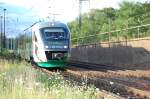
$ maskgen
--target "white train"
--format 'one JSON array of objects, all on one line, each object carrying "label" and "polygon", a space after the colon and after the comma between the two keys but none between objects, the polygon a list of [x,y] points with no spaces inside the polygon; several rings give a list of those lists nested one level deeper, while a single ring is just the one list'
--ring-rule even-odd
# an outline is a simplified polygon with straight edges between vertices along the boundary
[{"label": "white train", "polygon": [[70,32],[68,27],[66,24],[59,22],[39,22],[24,30],[24,33],[20,35],[17,39],[18,39],[18,52],[21,56],[21,57],[31,61],[37,64],[37,66],[50,68],[51,67],[58,67],[63,68],[67,65],[68,59],[68,58],[70,55]]}]

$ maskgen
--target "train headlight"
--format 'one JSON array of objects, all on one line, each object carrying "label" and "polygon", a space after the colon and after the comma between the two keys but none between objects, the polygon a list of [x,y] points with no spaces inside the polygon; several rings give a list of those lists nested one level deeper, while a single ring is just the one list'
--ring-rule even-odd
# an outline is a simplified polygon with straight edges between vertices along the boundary
[{"label": "train headlight", "polygon": [[65,48],[69,47],[65,45],[64,48]]},{"label": "train headlight", "polygon": [[50,24],[53,26],[54,26],[54,23]]},{"label": "train headlight", "polygon": [[45,46],[45,48],[50,48],[47,46]]}]

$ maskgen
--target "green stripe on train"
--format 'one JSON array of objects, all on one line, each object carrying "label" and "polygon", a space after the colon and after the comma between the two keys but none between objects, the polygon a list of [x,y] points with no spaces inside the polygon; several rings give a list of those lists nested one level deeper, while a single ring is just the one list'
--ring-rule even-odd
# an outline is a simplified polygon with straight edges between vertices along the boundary
[{"label": "green stripe on train", "polygon": [[50,60],[47,62],[37,62],[37,65],[41,67],[66,67],[67,63],[67,60]]}]

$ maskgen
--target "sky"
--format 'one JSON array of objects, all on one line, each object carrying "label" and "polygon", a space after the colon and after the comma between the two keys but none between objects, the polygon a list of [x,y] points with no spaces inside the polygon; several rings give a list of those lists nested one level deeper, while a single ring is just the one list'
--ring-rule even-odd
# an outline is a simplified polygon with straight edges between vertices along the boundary
[{"label": "sky", "polygon": [[[15,36],[22,31],[33,24],[34,23],[40,20],[50,20],[54,19],[56,20],[60,20],[64,22],[69,22],[73,20],[78,16],[79,10],[79,0],[0,0],[0,15],[3,15],[3,9],[6,8],[6,30],[7,34],[9,37],[13,37]],[[88,0],[91,2],[86,1],[82,2],[82,13],[88,12],[91,9],[97,9],[95,8],[101,9],[105,7],[108,7],[119,8],[119,3],[120,3],[124,0]],[[128,1],[139,1],[141,2],[150,1],[150,0],[125,0]],[[55,16],[53,15],[54,13],[55,15]]]}]

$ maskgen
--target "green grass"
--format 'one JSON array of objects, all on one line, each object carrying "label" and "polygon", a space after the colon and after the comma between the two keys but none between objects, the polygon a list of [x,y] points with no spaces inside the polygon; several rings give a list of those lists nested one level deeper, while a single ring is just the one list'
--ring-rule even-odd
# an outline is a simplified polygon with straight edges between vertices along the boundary
[{"label": "green grass", "polygon": [[85,86],[87,85],[77,86],[74,82],[74,84],[69,81],[64,80],[62,76],[59,73],[54,75],[50,76],[44,73],[33,69],[30,65],[25,63],[26,62],[22,62],[14,61],[16,62],[11,62],[4,60],[0,60],[0,99],[100,99],[100,97],[99,93],[94,86]]}]

